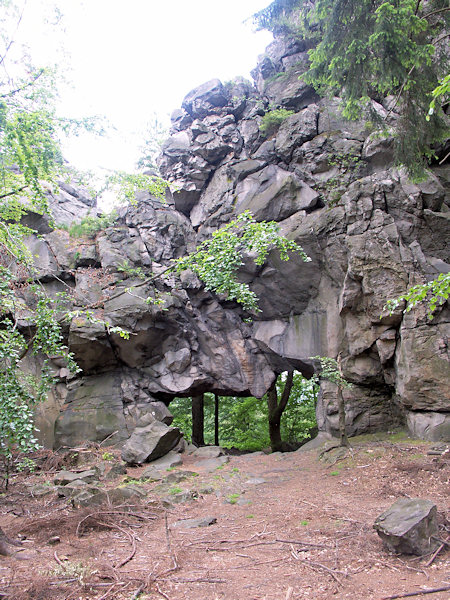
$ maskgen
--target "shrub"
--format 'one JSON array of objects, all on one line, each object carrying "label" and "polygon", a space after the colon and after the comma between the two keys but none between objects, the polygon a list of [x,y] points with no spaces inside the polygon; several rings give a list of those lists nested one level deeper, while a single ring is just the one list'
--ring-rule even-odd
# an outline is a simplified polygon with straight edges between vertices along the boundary
[{"label": "shrub", "polygon": [[80,223],[73,224],[69,229],[69,233],[71,237],[93,237],[98,232],[112,225],[117,218],[117,213],[114,211],[108,214],[103,214],[97,217],[87,216],[82,219]]},{"label": "shrub", "polygon": [[293,111],[282,108],[278,108],[280,109],[275,109],[268,112],[262,117],[262,120],[259,128],[261,133],[264,137],[268,137],[274,134],[277,130],[283,121],[285,120],[295,112]]}]

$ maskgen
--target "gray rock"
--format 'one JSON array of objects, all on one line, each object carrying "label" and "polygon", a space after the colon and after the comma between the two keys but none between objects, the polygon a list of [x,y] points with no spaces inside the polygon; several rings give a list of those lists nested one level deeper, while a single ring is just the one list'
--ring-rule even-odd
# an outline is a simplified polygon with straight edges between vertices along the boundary
[{"label": "gray rock", "polygon": [[294,114],[283,121],[276,136],[275,149],[278,156],[288,162],[292,156],[294,150],[309,140],[312,140],[318,133],[317,121],[319,113],[319,109],[316,104],[312,104],[298,113]]},{"label": "gray rock", "polygon": [[174,504],[182,504],[196,500],[198,497],[197,493],[192,491],[187,491],[179,493],[167,495],[166,500]]},{"label": "gray rock", "polygon": [[450,441],[450,414],[442,412],[411,411],[407,411],[407,425],[411,435],[416,438],[420,438],[432,441]]},{"label": "gray rock", "polygon": [[216,458],[224,455],[224,452],[222,448],[218,446],[204,446],[195,449],[191,454],[196,457],[207,458]]},{"label": "gray rock", "polygon": [[82,508],[94,506],[99,506],[106,503],[108,499],[107,493],[103,490],[92,486],[88,486],[88,488],[84,488],[80,491],[73,494],[71,498],[71,501],[74,508]]},{"label": "gray rock", "polygon": [[208,473],[211,473],[222,467],[229,462],[230,458],[227,456],[220,456],[217,458],[204,459],[199,465]]},{"label": "gray rock", "polygon": [[182,434],[178,428],[171,428],[160,422],[156,421],[147,425],[139,426],[139,422],[130,438],[125,443],[122,450],[122,459],[129,464],[139,464],[160,458],[169,452],[178,442]]},{"label": "gray rock", "polygon": [[174,451],[171,451],[166,454],[160,458],[151,461],[150,468],[161,471],[179,466],[183,463],[182,459],[178,453]]},{"label": "gray rock", "polygon": [[319,194],[313,190],[297,176],[293,173],[285,171],[274,165],[271,165],[254,174],[249,176],[236,186],[235,212],[239,213],[249,210],[257,220],[270,220],[281,221],[301,210],[311,211],[318,205]]},{"label": "gray rock", "polygon": [[172,527],[187,529],[202,527],[206,527],[214,524],[218,521],[216,517],[203,517],[205,518],[191,519],[186,519],[178,521],[172,524]]},{"label": "gray rock", "polygon": [[176,471],[168,474],[164,479],[164,481],[170,484],[176,483],[180,483],[180,482],[192,477],[197,477],[198,473],[191,471]]},{"label": "gray rock", "polygon": [[439,546],[439,541],[434,539],[438,534],[437,517],[437,508],[431,501],[411,498],[400,498],[391,507],[376,519],[374,527],[380,537],[390,550],[397,553],[414,554],[420,556],[431,552]]},{"label": "gray rock", "polygon": [[55,485],[61,485],[63,486],[71,483],[77,480],[80,480],[87,484],[92,482],[98,479],[98,474],[97,470],[92,469],[81,472],[61,471],[55,475],[54,480]]},{"label": "gray rock", "polygon": [[217,79],[214,79],[199,86],[187,94],[184,99],[181,107],[194,118],[205,118],[213,109],[225,106],[227,103],[227,97],[226,92],[221,82]]},{"label": "gray rock", "polygon": [[120,476],[128,474],[127,473],[127,469],[125,464],[119,463],[117,463],[113,465],[112,466],[106,475],[105,479],[108,480],[113,480]]},{"label": "gray rock", "polygon": [[134,501],[141,500],[146,497],[147,493],[143,488],[138,485],[134,484],[129,484],[131,485],[120,486],[114,489],[106,491],[109,502],[114,505],[117,504],[122,504],[127,502],[130,500]]},{"label": "gray rock", "polygon": [[266,480],[262,478],[254,477],[252,477],[245,481],[245,484],[248,485],[253,486],[257,486],[266,483]]}]

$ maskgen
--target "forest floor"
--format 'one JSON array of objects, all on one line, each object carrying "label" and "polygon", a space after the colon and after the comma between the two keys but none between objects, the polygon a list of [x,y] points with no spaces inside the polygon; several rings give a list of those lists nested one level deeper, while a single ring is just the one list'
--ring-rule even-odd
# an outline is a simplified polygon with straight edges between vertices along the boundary
[{"label": "forest floor", "polygon": [[[256,453],[230,457],[230,462],[209,472],[198,458],[183,454],[183,464],[169,472],[192,471],[196,474],[168,489],[157,482],[139,484],[146,496],[132,507],[103,505],[74,510],[67,499],[58,497],[51,486],[55,472],[47,456],[47,470],[14,477],[6,494],[0,498],[0,525],[10,537],[22,539],[24,551],[9,557],[0,557],[0,598],[11,600],[154,600],[329,600],[333,599],[374,600],[409,597],[442,600],[450,595],[450,553],[447,545],[435,556],[419,557],[390,554],[373,529],[374,519],[400,497],[417,497],[431,500],[437,505],[442,539],[449,540],[449,452],[442,456],[427,454],[435,444],[410,439],[400,434],[353,437],[351,448],[344,457],[335,448],[320,459],[320,450],[280,454]],[[189,529],[179,520],[210,517],[214,524]],[[105,448],[88,451],[92,464],[105,462]],[[36,498],[32,493],[38,483],[48,485],[50,493]],[[144,467],[128,468],[128,476],[138,481]],[[176,505],[170,497],[187,500]],[[122,476],[104,486],[119,484]],[[446,591],[429,593],[443,587]]]}]

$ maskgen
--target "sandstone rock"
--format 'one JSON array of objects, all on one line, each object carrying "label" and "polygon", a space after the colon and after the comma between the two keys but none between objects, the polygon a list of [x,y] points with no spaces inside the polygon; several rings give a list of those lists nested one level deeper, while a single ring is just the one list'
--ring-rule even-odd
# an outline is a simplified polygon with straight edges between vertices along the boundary
[{"label": "sandstone rock", "polygon": [[96,470],[92,469],[85,471],[81,472],[61,471],[55,475],[54,480],[55,485],[60,485],[64,486],[71,483],[75,481],[82,481],[86,484],[91,483],[97,479],[98,479],[98,474]]},{"label": "sandstone rock", "polygon": [[227,97],[226,92],[221,82],[217,79],[213,79],[199,86],[187,94],[183,100],[182,107],[187,112],[194,118],[203,118],[216,108],[221,108],[227,104]]},{"label": "sandstone rock", "polygon": [[108,480],[113,480],[120,476],[128,474],[127,473],[127,469],[125,464],[119,463],[117,463],[112,465],[112,466],[106,475],[105,479]]},{"label": "sandstone rock", "polygon": [[[448,435],[448,307],[441,307],[431,322],[422,306],[404,315],[402,305],[390,316],[383,308],[387,300],[450,269],[449,231],[450,179],[445,165],[434,169],[436,175],[419,184],[409,181],[404,171],[393,168],[390,139],[369,137],[364,121],[348,122],[340,114],[339,99],[317,99],[297,77],[305,66],[311,41],[274,40],[255,72],[256,88],[241,79],[225,85],[214,79],[186,95],[183,108],[172,114],[172,131],[159,160],[161,172],[173,189],[164,202],[145,193],[139,194],[137,207],[121,208],[115,226],[72,249],[67,233],[55,231],[35,214],[26,215],[44,237],[31,237],[27,243],[35,256],[38,277],[51,298],[67,286],[73,290],[74,308],[99,303],[98,316],[108,321],[108,327],[76,317],[64,333],[83,371],[72,380],[61,357],[52,359],[59,380],[47,402],[38,408],[43,440],[51,445],[55,430],[55,446],[77,446],[89,440],[120,445],[132,435],[140,419],[149,413],[148,427],[157,419],[171,424],[166,407],[174,397],[212,391],[227,395],[264,395],[278,373],[295,368],[310,377],[314,369],[313,355],[342,356],[344,373],[355,385],[345,392],[348,433],[354,434],[389,428],[400,418],[418,435],[441,439]],[[172,259],[184,255],[245,208],[253,211],[258,219],[277,219],[282,233],[301,245],[312,259],[308,264],[295,257],[285,263],[274,250],[264,265],[258,266],[247,256],[237,275],[258,295],[260,312],[245,324],[241,307],[205,290],[194,273],[184,273],[180,279],[162,276]],[[338,434],[336,389],[323,383],[317,408],[320,432]],[[274,139],[262,141],[259,124],[271,101],[297,111],[282,123]],[[80,217],[96,207],[81,190],[61,185],[60,209]],[[24,286],[15,316],[21,332],[29,332],[31,295]],[[155,278],[148,284],[117,270],[124,261]],[[392,125],[398,116],[374,102],[372,108]],[[115,324],[133,333],[128,341],[109,331]],[[26,372],[39,369],[39,358],[25,357]],[[164,308],[146,303],[146,297],[161,294]]]},{"label": "sandstone rock", "polygon": [[319,133],[317,123],[319,112],[319,108],[315,103],[297,113],[292,115],[283,121],[276,136],[275,148],[277,155],[281,157],[284,161],[289,162],[295,149],[307,141],[312,139]]},{"label": "sandstone rock", "polygon": [[184,519],[180,521],[177,521],[171,526],[179,528],[188,529],[200,527],[206,527],[214,524],[218,521],[216,517],[202,517],[204,518],[190,519]]},{"label": "sandstone rock", "polygon": [[207,473],[211,473],[222,467],[229,462],[230,459],[229,456],[220,456],[216,458],[203,459],[199,464]]},{"label": "sandstone rock", "polygon": [[271,165],[254,174],[249,176],[236,186],[236,196],[235,209],[237,213],[249,211],[254,215],[257,220],[270,220],[281,221],[295,213],[302,210],[312,211],[318,204],[319,194],[313,190],[296,175],[283,170],[276,166]]},{"label": "sandstone rock", "polygon": [[149,424],[143,423],[141,427],[138,421],[138,425],[130,437],[125,443],[122,450],[122,459],[129,464],[141,464],[147,461],[155,460],[167,454],[178,442],[182,434],[178,428],[171,428],[160,422],[156,421]]},{"label": "sandstone rock", "polygon": [[192,456],[203,458],[216,458],[224,455],[224,452],[222,448],[217,446],[204,446],[196,449],[192,452]]},{"label": "sandstone rock", "polygon": [[450,441],[450,414],[442,412],[411,411],[407,411],[406,418],[408,428],[412,436],[432,441]]},{"label": "sandstone rock", "polygon": [[391,507],[376,519],[374,527],[380,537],[390,550],[397,553],[414,554],[420,556],[431,552],[437,548],[439,544],[438,540],[434,539],[438,534],[437,519],[436,520],[437,508],[431,501],[411,498],[400,498]]},{"label": "sandstone rock", "polygon": [[182,460],[180,456],[177,452],[171,451],[156,460],[152,460],[149,469],[154,469],[159,471],[163,471],[172,468],[176,467],[182,464]]}]

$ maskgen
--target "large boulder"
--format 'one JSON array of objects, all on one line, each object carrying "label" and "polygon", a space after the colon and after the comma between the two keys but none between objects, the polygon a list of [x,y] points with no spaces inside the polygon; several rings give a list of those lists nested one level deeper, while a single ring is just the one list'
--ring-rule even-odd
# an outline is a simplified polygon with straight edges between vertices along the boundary
[{"label": "large boulder", "polygon": [[158,421],[152,420],[146,417],[140,420],[137,425],[131,436],[125,443],[122,449],[122,459],[129,464],[140,464],[157,459],[165,455],[174,448],[181,438],[182,434],[179,429],[170,427]]},{"label": "large boulder", "polygon": [[401,498],[377,518],[374,524],[375,529],[390,551],[397,553],[414,554],[419,556],[430,553],[439,546],[437,519],[437,507],[432,501],[413,498]]}]

